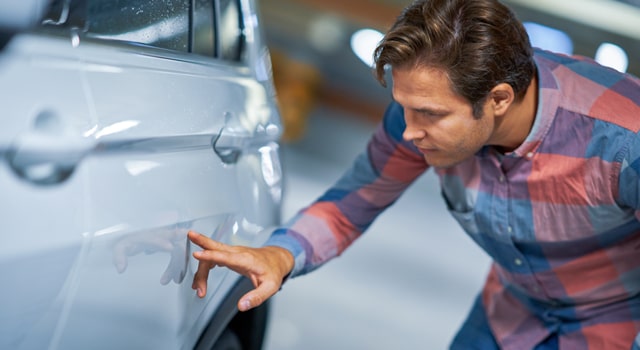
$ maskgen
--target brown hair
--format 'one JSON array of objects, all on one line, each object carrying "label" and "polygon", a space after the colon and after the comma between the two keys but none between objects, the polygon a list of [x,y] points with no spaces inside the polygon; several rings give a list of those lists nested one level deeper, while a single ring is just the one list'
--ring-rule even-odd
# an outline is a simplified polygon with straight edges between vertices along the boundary
[{"label": "brown hair", "polygon": [[510,9],[496,0],[416,0],[405,9],[377,47],[374,54],[376,60],[375,71],[377,79],[385,86],[385,67],[404,67],[413,65],[415,67],[436,67],[444,70],[447,74],[454,92],[468,100],[472,104],[474,116],[481,117],[482,107],[492,88],[501,83],[507,83],[513,88],[517,99],[522,99],[535,73],[532,48],[527,34],[522,24]]}]

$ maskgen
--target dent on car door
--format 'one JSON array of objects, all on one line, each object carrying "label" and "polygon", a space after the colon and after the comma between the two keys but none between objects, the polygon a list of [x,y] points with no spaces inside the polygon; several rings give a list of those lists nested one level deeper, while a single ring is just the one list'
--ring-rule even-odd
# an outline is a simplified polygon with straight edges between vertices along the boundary
[{"label": "dent on car door", "polygon": [[86,224],[86,210],[88,203],[85,161],[95,145],[86,135],[94,123],[86,97],[78,60],[69,36],[43,35],[40,31],[15,35],[0,52],[0,95],[2,99],[2,126],[0,130],[0,209],[3,224],[0,248],[0,273],[2,284],[0,295],[0,349],[25,349],[48,348],[53,344],[64,323],[66,311],[76,286],[75,274],[90,240]]},{"label": "dent on car door", "polygon": [[[176,349],[197,340],[197,330],[203,328],[210,315],[205,314],[223,297],[215,290],[233,282],[227,269],[214,269],[209,279],[210,292],[205,300],[198,299],[190,286],[195,267],[186,238],[187,230],[193,229],[227,243],[260,244],[269,226],[277,223],[280,189],[280,167],[277,156],[276,130],[268,124],[272,108],[262,85],[255,82],[240,68],[232,68],[209,61],[191,62],[181,53],[117,45],[94,38],[82,41],[78,46],[97,122],[90,135],[97,141],[96,153],[86,161],[88,179],[85,186],[90,196],[87,225],[93,240],[78,278],[74,301],[70,309],[66,328],[60,339],[61,348],[85,344],[93,348],[130,348],[135,347]],[[107,341],[97,344],[106,334]]]}]

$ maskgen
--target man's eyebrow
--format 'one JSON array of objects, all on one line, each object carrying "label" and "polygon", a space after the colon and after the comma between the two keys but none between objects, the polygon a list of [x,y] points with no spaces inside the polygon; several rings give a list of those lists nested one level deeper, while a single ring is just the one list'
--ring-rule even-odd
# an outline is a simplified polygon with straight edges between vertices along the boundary
[{"label": "man's eyebrow", "polygon": [[425,113],[435,115],[444,115],[448,113],[450,112],[445,108],[439,107],[431,107],[427,106],[417,107],[411,107],[405,106],[399,102],[395,99],[393,93],[391,93],[391,100],[400,105],[404,108],[406,108],[419,113]]},{"label": "man's eyebrow", "polygon": [[421,107],[416,108],[409,108],[416,112],[432,114],[438,115],[439,114],[446,114],[448,111],[446,109],[442,108]]}]

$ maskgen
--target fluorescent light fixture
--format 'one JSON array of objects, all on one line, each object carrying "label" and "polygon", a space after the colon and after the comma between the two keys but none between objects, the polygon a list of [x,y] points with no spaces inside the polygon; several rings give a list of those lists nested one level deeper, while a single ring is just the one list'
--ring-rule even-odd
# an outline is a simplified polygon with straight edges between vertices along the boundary
[{"label": "fluorescent light fixture", "polygon": [[362,29],[355,32],[351,37],[350,43],[353,51],[360,60],[370,67],[373,67],[374,63],[374,58],[373,56],[375,49],[384,36],[381,32],[373,29]]},{"label": "fluorescent light fixture", "polygon": [[569,55],[573,54],[573,43],[571,38],[563,31],[533,22],[523,22],[524,26],[528,33],[532,46],[551,51]]},{"label": "fluorescent light fixture", "polygon": [[605,66],[610,67],[617,70],[621,72],[626,72],[629,62],[628,56],[624,49],[617,45],[610,43],[605,42],[600,45],[596,52],[595,59],[597,62]]}]

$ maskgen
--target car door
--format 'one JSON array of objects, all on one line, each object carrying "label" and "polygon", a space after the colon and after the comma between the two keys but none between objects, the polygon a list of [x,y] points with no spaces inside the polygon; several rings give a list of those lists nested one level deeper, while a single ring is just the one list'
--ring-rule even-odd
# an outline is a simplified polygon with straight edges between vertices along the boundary
[{"label": "car door", "polygon": [[0,86],[2,127],[0,127],[0,210],[2,221],[0,252],[0,274],[2,286],[0,293],[0,349],[46,348],[55,340],[59,320],[65,312],[69,295],[75,287],[75,274],[90,240],[87,230],[88,186],[85,161],[95,145],[87,135],[96,123],[87,101],[84,82],[72,38],[68,33],[60,35],[35,30],[15,34],[0,51]]},{"label": "car door", "polygon": [[[86,209],[88,230],[93,240],[77,276],[77,286],[60,338],[60,347],[177,349],[193,345],[215,306],[238,277],[225,269],[213,269],[209,279],[208,298],[198,299],[190,286],[196,264],[185,234],[190,228],[226,243],[257,245],[266,238],[267,228],[279,220],[280,168],[277,155],[278,128],[273,122],[275,110],[264,85],[256,81],[252,71],[241,60],[241,44],[234,59],[221,58],[219,43],[194,55],[197,32],[193,26],[217,23],[213,15],[225,9],[224,3],[235,3],[237,16],[241,15],[239,2],[194,1],[184,0],[143,1],[133,0],[108,1],[87,0],[85,30],[77,47],[96,124],[89,134],[96,142],[96,151],[85,161],[87,180],[85,187],[90,197]],[[211,10],[211,18],[196,12],[200,7]],[[220,35],[213,28],[203,36]]]}]

